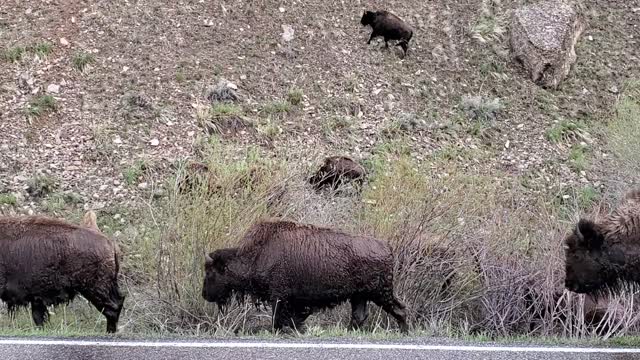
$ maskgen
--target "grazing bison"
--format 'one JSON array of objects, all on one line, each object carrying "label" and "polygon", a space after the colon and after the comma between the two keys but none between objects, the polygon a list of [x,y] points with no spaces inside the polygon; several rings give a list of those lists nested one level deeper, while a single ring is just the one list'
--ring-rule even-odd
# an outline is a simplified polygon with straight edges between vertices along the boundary
[{"label": "grazing bison", "polygon": [[71,302],[78,292],[95,306],[107,318],[107,332],[115,333],[125,297],[119,291],[117,280],[119,265],[117,245],[107,237],[100,233],[95,222],[95,214],[90,210],[84,217],[82,226],[51,218],[38,216],[0,218],[0,299],[6,303],[10,312],[21,306],[31,305],[33,322],[38,326],[43,326],[49,315],[47,306]]},{"label": "grazing bison", "polygon": [[616,291],[625,283],[640,283],[640,191],[636,190],[628,193],[623,199],[620,205],[607,217],[599,223],[584,219],[580,219],[572,234],[565,238],[565,254],[566,258],[565,271],[565,286],[568,290],[578,293],[584,293],[596,295],[609,289]]},{"label": "grazing bison", "polygon": [[214,302],[223,307],[229,300],[233,293],[248,294],[258,301],[271,304],[273,312],[273,324],[275,329],[281,329],[286,325],[296,328],[301,327],[308,316],[319,309],[331,308],[349,299],[352,309],[351,328],[360,328],[368,317],[367,302],[371,300],[395,318],[403,332],[407,331],[405,306],[393,294],[393,259],[391,251],[386,243],[370,237],[349,235],[335,230],[287,221],[263,221],[255,224],[248,230],[238,247],[215,250],[206,256],[204,281],[202,295],[207,301]]},{"label": "grazing bison", "polygon": [[332,190],[336,190],[339,185],[350,181],[354,181],[360,185],[363,184],[366,174],[364,167],[363,167],[351,158],[342,156],[334,156],[326,158],[323,164],[317,172],[309,179],[309,183],[313,185],[317,191],[330,186]]},{"label": "grazing bison", "polygon": [[367,44],[369,44],[374,38],[382,36],[385,41],[385,47],[388,47],[388,40],[398,40],[397,46],[401,46],[404,52],[404,56],[406,56],[409,42],[413,35],[413,29],[397,16],[387,11],[382,11],[365,11],[361,19],[361,24],[364,26],[370,25],[373,30]]}]

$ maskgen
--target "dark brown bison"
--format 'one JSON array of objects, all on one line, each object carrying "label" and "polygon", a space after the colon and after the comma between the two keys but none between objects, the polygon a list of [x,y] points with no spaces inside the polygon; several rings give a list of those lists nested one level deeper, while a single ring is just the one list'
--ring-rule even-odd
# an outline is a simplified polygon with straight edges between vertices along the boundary
[{"label": "dark brown bison", "polygon": [[119,290],[117,280],[119,270],[118,249],[114,242],[99,231],[95,221],[95,214],[91,211],[85,214],[82,226],[51,218],[38,216],[0,218],[0,299],[6,303],[11,314],[19,307],[31,304],[32,318],[37,326],[43,326],[49,315],[47,306],[71,302],[78,292],[95,306],[107,318],[107,332],[116,332],[118,319],[123,306],[124,297]]},{"label": "dark brown bison", "polygon": [[565,286],[568,290],[578,293],[598,294],[610,289],[616,291],[625,284],[634,283],[640,283],[640,191],[636,190],[628,193],[623,199],[618,207],[607,217],[599,223],[584,219],[580,219],[572,234],[565,238]]},{"label": "dark brown bison", "polygon": [[332,307],[349,300],[352,308],[351,328],[360,328],[368,317],[367,302],[372,301],[395,318],[403,332],[407,331],[405,306],[395,296],[393,290],[393,258],[390,248],[386,243],[371,237],[350,235],[336,230],[293,222],[276,220],[258,222],[247,231],[238,247],[215,250],[206,256],[204,281],[202,295],[207,301],[214,302],[223,307],[234,293],[248,294],[257,301],[270,304],[273,312],[273,327],[281,330],[285,325],[300,329],[308,316],[320,309]]},{"label": "dark brown bison", "polygon": [[343,156],[333,156],[326,158],[323,164],[317,172],[313,176],[309,178],[309,183],[313,185],[316,190],[320,190],[329,186],[333,191],[337,189],[339,185],[349,182],[354,181],[361,186],[365,179],[366,173],[365,169],[359,164],[351,158]]},{"label": "dark brown bison", "polygon": [[387,11],[383,10],[381,11],[365,11],[361,19],[361,24],[364,26],[370,25],[373,30],[367,43],[368,45],[375,38],[380,36],[384,37],[386,47],[388,48],[388,40],[398,40],[397,46],[401,46],[406,57],[409,42],[413,35],[413,29],[397,16]]}]

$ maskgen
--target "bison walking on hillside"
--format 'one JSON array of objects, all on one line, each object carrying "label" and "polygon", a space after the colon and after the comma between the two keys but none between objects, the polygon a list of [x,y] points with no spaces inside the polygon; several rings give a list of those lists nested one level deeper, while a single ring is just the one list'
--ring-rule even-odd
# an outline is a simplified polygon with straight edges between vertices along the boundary
[{"label": "bison walking on hillside", "polygon": [[393,294],[393,259],[391,251],[387,244],[375,238],[351,235],[335,230],[287,221],[263,221],[255,224],[247,231],[238,247],[215,250],[206,256],[205,271],[202,295],[207,301],[214,302],[221,307],[227,303],[234,292],[251,295],[254,299],[271,304],[273,312],[273,324],[275,329],[281,329],[285,326],[300,328],[308,316],[320,309],[333,307],[349,299],[352,309],[351,328],[360,328],[368,317],[367,302],[372,301],[395,318],[403,332],[407,331],[405,306]]},{"label": "bison walking on hillside", "polygon": [[117,280],[119,270],[118,249],[116,244],[110,239],[102,234],[95,223],[95,214],[90,211],[84,217],[83,225],[75,225],[62,220],[38,216],[0,218],[0,299],[6,303],[10,312],[15,311],[17,307],[31,305],[32,317],[35,324],[41,327],[48,319],[47,306],[71,302],[78,292],[95,306],[107,318],[107,332],[115,333],[125,297],[119,291]]},{"label": "bison walking on hillside", "polygon": [[405,57],[408,50],[408,45],[413,35],[413,29],[397,16],[387,11],[383,10],[381,11],[365,11],[361,19],[361,24],[364,26],[370,25],[373,30],[367,43],[370,44],[373,39],[380,36],[384,37],[385,45],[388,49],[388,40],[398,40],[398,43],[394,46],[399,46],[403,49]]},{"label": "bison walking on hillside", "polygon": [[628,193],[623,199],[621,203],[609,216],[599,223],[584,219],[580,219],[572,234],[565,238],[565,254],[566,258],[565,275],[565,286],[568,290],[578,293],[598,294],[608,289],[617,290],[626,283],[640,283],[640,189]]}]

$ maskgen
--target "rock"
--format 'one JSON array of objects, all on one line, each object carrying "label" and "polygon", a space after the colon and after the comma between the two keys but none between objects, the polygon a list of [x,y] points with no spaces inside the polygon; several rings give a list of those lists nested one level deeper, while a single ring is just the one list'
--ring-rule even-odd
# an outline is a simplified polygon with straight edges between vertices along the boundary
[{"label": "rock", "polygon": [[366,177],[366,171],[364,167],[350,157],[342,156],[333,156],[325,158],[325,159],[323,164],[313,176],[308,179],[308,182],[318,191],[328,187],[335,191],[340,185],[348,183],[355,182],[360,189]]},{"label": "rock", "polygon": [[294,36],[294,30],[292,26],[290,25],[282,25],[283,32],[282,35],[282,39],[286,42],[293,40]]},{"label": "rock", "polygon": [[59,93],[60,87],[60,85],[54,84],[49,84],[47,87],[46,91],[49,93],[55,93],[55,94]]},{"label": "rock", "polygon": [[65,46],[69,46],[70,44],[67,39],[63,38],[59,38],[61,39],[59,40],[61,45]]},{"label": "rock", "polygon": [[148,188],[148,183],[144,182],[140,183],[139,182],[138,187],[139,189],[143,190]]},{"label": "rock", "polygon": [[511,33],[510,42],[512,54],[517,61],[521,62],[529,73],[533,82],[546,88],[556,89],[569,73],[572,65],[576,60],[575,46],[585,27],[584,22],[572,5],[562,0],[547,0],[515,10],[511,20]]},{"label": "rock", "polygon": [[236,92],[238,88],[237,85],[223,78],[221,78],[216,85],[208,90],[207,95],[207,99],[212,102],[217,101],[237,101],[241,99]]},{"label": "rock", "polygon": [[158,146],[159,144],[159,140],[156,138],[155,138],[151,140],[150,143],[151,146]]}]

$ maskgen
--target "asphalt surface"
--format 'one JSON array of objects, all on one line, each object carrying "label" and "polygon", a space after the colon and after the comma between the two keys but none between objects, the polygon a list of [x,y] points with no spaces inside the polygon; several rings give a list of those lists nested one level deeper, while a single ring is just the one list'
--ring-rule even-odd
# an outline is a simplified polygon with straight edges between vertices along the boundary
[{"label": "asphalt surface", "polygon": [[385,360],[404,359],[455,360],[473,360],[488,359],[505,360],[520,359],[543,360],[610,360],[625,360],[640,359],[640,349],[622,348],[553,347],[529,346],[524,347],[477,345],[440,345],[435,343],[377,342],[309,342],[213,341],[143,341],[79,339],[0,338],[0,359],[7,360],[50,360],[54,359],[77,360],[99,359],[112,360],[215,359],[225,360],[246,359],[298,359],[302,360],[349,359]]}]

